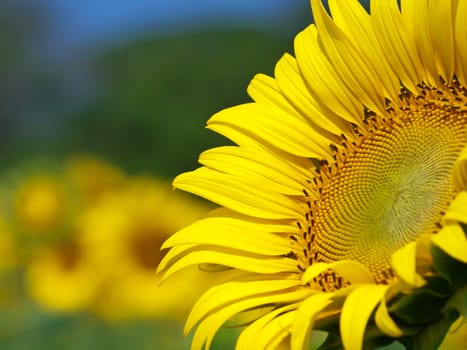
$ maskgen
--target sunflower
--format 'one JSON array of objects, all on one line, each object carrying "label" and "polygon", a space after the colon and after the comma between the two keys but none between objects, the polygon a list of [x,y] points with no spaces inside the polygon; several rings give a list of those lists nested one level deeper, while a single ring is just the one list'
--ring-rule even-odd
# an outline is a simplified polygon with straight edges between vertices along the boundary
[{"label": "sunflower", "polygon": [[467,38],[465,27],[467,19],[467,1],[401,0],[371,0],[370,14],[355,0],[329,0],[329,14],[319,0],[311,0],[315,22],[296,36],[294,44],[295,57],[286,53],[276,65],[274,78],[259,74],[251,82],[247,91],[254,101],[215,113],[206,127],[229,138],[236,145],[214,148],[200,155],[200,169],[179,175],[174,181],[174,187],[196,194],[223,207],[173,235],[162,247],[171,249],[158,267],[166,278],[193,264],[217,264],[235,269],[239,274],[230,281],[213,287],[198,300],[186,322],[186,333],[196,327],[191,348],[209,347],[215,334],[224,323],[253,314],[237,341],[237,349],[273,349],[282,344],[297,350],[307,348],[319,330],[328,332],[323,348],[350,349],[372,348],[390,343],[396,338],[409,349],[435,349],[454,322],[465,316],[467,245],[465,233],[467,221]]},{"label": "sunflower", "polygon": [[68,159],[64,165],[64,173],[73,188],[77,190],[79,195],[83,197],[83,202],[91,202],[103,194],[123,186],[126,175],[118,168],[102,159],[95,156],[82,154],[84,155],[76,155]]},{"label": "sunflower", "polygon": [[11,275],[13,275],[18,264],[18,251],[10,228],[2,213],[0,216],[0,308],[11,303],[12,299],[15,299],[16,295],[13,290],[11,280],[12,282]]},{"label": "sunflower", "polygon": [[29,295],[43,308],[54,312],[67,313],[73,313],[88,308],[94,300],[102,284],[103,277],[90,257],[94,252],[86,250],[80,238],[80,234],[76,233],[73,237],[69,237],[56,244],[39,248],[25,266],[26,284]]},{"label": "sunflower", "polygon": [[11,229],[2,215],[0,215],[0,277],[3,272],[13,269],[17,263],[17,251],[16,245],[13,239],[13,235]]},{"label": "sunflower", "polygon": [[62,223],[66,210],[67,203],[66,200],[66,191],[61,181],[57,178],[48,174],[39,174],[28,177],[18,187],[15,200],[15,216],[20,229],[29,232],[40,232],[55,229]]},{"label": "sunflower", "polygon": [[102,265],[105,272],[107,281],[93,307],[100,315],[109,320],[164,317],[179,320],[185,317],[190,307],[205,290],[214,276],[204,273],[194,266],[160,286],[155,276],[157,266],[163,255],[160,251],[160,247],[164,240],[176,231],[204,215],[210,207],[179,193],[174,193],[170,184],[153,178],[135,177],[127,180],[125,187],[108,194],[90,208],[83,221],[86,242],[89,250],[100,250]]}]

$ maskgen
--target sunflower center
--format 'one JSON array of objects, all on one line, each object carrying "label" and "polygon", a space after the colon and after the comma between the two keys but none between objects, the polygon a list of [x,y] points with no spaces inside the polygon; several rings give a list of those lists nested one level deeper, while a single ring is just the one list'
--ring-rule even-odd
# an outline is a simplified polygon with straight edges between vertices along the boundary
[{"label": "sunflower center", "polygon": [[129,242],[129,247],[131,256],[138,265],[138,266],[144,270],[154,271],[158,264],[166,253],[160,251],[160,247],[167,235],[162,233],[158,227],[143,227],[136,231]]},{"label": "sunflower center", "polygon": [[68,242],[59,247],[59,251],[57,251],[57,255],[61,264],[62,270],[73,270],[79,262],[82,257],[82,250],[80,246],[79,246],[77,242]]},{"label": "sunflower center", "polygon": [[330,262],[347,259],[359,261],[372,272],[377,283],[385,283],[394,276],[389,262],[393,252],[424,234],[437,232],[441,218],[455,192],[451,173],[455,162],[466,143],[466,111],[453,103],[447,102],[444,94],[434,100],[431,95],[422,98],[404,97],[409,105],[396,111],[389,107],[387,116],[371,116],[364,127],[356,131],[356,141],[349,145],[344,141],[344,147],[335,149],[336,162],[332,165],[326,162],[320,167],[317,184],[319,196],[310,206],[309,220],[311,228],[307,253],[309,264],[318,261]]}]

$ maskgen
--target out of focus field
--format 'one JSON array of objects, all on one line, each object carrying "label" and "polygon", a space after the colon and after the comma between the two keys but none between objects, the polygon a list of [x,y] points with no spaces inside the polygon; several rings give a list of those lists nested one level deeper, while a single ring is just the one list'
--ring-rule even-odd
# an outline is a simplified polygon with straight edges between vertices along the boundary
[{"label": "out of focus field", "polygon": [[[198,154],[205,149],[228,142],[204,129],[205,121],[219,109],[247,101],[246,86],[254,74],[261,72],[272,74],[275,63],[284,51],[292,51],[293,34],[304,27],[309,18],[307,1],[282,16],[276,16],[257,25],[251,13],[248,21],[219,19],[208,24],[198,21],[179,29],[142,31],[129,35],[124,28],[110,40],[97,41],[90,45],[73,46],[73,38],[61,37],[62,43],[51,43],[49,36],[60,34],[60,23],[68,20],[52,14],[54,1],[24,1],[3,1],[0,7],[0,141],[0,349],[188,349],[190,338],[183,336],[183,322],[196,298],[223,275],[212,276],[199,269],[190,269],[160,285],[155,270],[163,254],[158,248],[169,235],[207,213],[213,206],[172,189],[170,181],[178,173],[196,168]],[[232,349],[238,328],[225,328],[214,342],[214,349]],[[112,2],[108,2],[108,12],[112,11]]]}]

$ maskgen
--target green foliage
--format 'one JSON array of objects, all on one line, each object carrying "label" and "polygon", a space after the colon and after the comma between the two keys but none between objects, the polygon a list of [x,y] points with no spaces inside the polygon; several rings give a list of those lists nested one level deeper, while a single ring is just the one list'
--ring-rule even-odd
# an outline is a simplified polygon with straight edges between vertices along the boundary
[{"label": "green foliage", "polygon": [[440,297],[437,293],[426,287],[422,287],[407,295],[401,297],[389,308],[397,320],[407,324],[410,326],[414,326],[421,325],[425,323],[431,322],[441,317],[441,309],[445,304],[447,300],[447,297]]},{"label": "green foliage", "polygon": [[[190,350],[191,337],[183,336],[183,323],[163,319],[157,320],[129,320],[109,323],[87,313],[64,315],[45,313],[32,304],[24,301],[9,308],[3,307],[0,316],[0,349],[5,350],[80,350],[84,349],[93,350],[127,350],[131,349],[144,350]],[[216,335],[211,350],[233,349],[240,330],[236,329],[224,329]]]},{"label": "green foliage", "polygon": [[[436,350],[441,344],[446,334],[454,321],[459,317],[459,313],[452,309],[451,311],[443,315],[436,321],[428,324],[419,332],[413,335],[400,338],[399,341],[404,344],[407,350]],[[425,308],[432,308],[428,303]]]},{"label": "green foliage", "polygon": [[171,177],[178,173],[195,168],[198,154],[208,148],[228,141],[203,129],[207,119],[219,110],[237,104],[249,101],[246,88],[251,78],[258,72],[265,71],[271,75],[275,63],[288,45],[264,33],[252,30],[213,29],[185,35],[149,38],[109,51],[97,58],[93,66],[98,80],[98,93],[93,102],[67,121],[65,137],[60,143],[62,147],[96,153],[124,166],[131,171],[151,171]]},{"label": "green foliage", "polygon": [[434,350],[439,347],[449,329],[461,314],[466,315],[467,298],[466,275],[466,265],[454,259],[436,246],[432,246],[431,251],[433,259],[434,268],[440,277],[426,278],[427,284],[411,293],[400,297],[390,308],[391,313],[403,330],[406,336],[399,338],[400,342],[409,350]]},{"label": "green foliage", "polygon": [[431,250],[432,255],[435,268],[437,273],[448,281],[450,286],[453,291],[467,284],[467,265],[463,263],[452,258],[442,250],[434,245]]},{"label": "green foliage", "polygon": [[97,318],[87,314],[57,315],[45,313],[28,303],[17,305],[15,310],[4,310],[0,315],[0,323],[2,330],[0,334],[0,348],[4,350],[25,350],[29,349],[42,350],[79,350],[84,349],[95,350],[160,349],[188,350],[190,339],[182,336],[182,324],[167,320],[153,321],[146,321],[142,320],[130,322],[107,323]]}]

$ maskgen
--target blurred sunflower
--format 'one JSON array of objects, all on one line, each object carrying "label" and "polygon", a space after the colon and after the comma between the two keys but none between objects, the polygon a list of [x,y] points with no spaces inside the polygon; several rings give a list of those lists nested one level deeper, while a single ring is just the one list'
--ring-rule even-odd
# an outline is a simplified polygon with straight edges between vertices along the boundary
[{"label": "blurred sunflower", "polygon": [[13,272],[18,263],[18,254],[15,242],[13,238],[11,230],[9,226],[2,216],[0,214],[0,306],[2,307],[11,303],[11,299],[16,298],[16,294],[12,290],[10,277],[10,273]]},{"label": "blurred sunflower", "polygon": [[102,260],[108,261],[108,284],[101,292],[95,307],[99,313],[109,319],[142,318],[162,316],[170,318],[179,318],[186,315],[190,305],[199,297],[212,276],[201,272],[196,266],[160,286],[155,274],[157,266],[163,255],[160,250],[163,241],[177,230],[199,218],[209,210],[207,206],[173,191],[170,185],[151,178],[135,178],[128,181],[127,185],[119,191],[115,191],[104,198],[97,205],[90,209],[85,222],[86,241],[90,250],[92,246],[100,246],[105,256]]},{"label": "blurred sunflower", "polygon": [[44,246],[38,249],[25,266],[26,274],[26,283],[29,293],[34,300],[45,309],[57,312],[71,313],[87,309],[93,302],[102,284],[103,278],[102,273],[96,267],[91,256],[96,252],[87,250],[81,241],[79,233],[77,233],[51,246]]},{"label": "blurred sunflower", "polygon": [[27,172],[14,178],[17,185],[14,208],[18,232],[41,233],[38,240],[28,240],[32,237],[21,237],[21,249],[25,266],[26,286],[31,297],[44,308],[57,312],[74,312],[86,309],[93,303],[104,282],[105,271],[100,260],[102,247],[89,248],[82,232],[84,209],[101,195],[121,186],[124,181],[124,174],[113,166],[97,158],[89,156],[76,156],[71,158],[61,167],[42,167],[39,172],[35,166],[33,173]]},{"label": "blurred sunflower", "polygon": [[9,226],[6,222],[4,218],[0,215],[0,276],[3,271],[12,269],[17,263],[17,254],[14,240]]},{"label": "blurred sunflower", "polygon": [[50,230],[56,228],[62,223],[65,218],[67,203],[66,191],[63,184],[59,179],[47,174],[42,175],[38,174],[24,179],[19,186],[15,194],[14,207],[16,221],[20,230],[35,233]]},{"label": "blurred sunflower", "polygon": [[465,316],[467,245],[465,234],[467,219],[467,71],[467,36],[464,28],[467,18],[467,1],[426,1],[402,0],[399,8],[397,0],[371,0],[371,16],[356,0],[328,2],[332,18],[319,0],[311,0],[315,22],[295,38],[295,58],[287,54],[276,65],[275,78],[257,75],[247,90],[255,102],[229,108],[213,116],[206,127],[227,137],[238,145],[211,149],[200,156],[201,169],[178,176],[174,181],[174,187],[199,195],[224,207],[210,216],[178,232],[166,241],[163,248],[172,248],[158,266],[166,279],[188,266],[207,263],[224,265],[243,271],[243,275],[211,289],[198,300],[186,322],[186,333],[197,325],[191,348],[209,347],[215,334],[225,322],[245,312],[257,312],[238,339],[237,349],[273,349],[286,343],[293,349],[306,349],[312,329],[330,332],[323,346],[327,349],[359,349],[388,344],[396,338],[410,349],[437,348],[454,321]]},{"label": "blurred sunflower", "polygon": [[64,173],[73,188],[77,189],[80,196],[85,198],[83,199],[89,201],[95,200],[99,196],[111,190],[117,189],[122,186],[123,186],[126,175],[120,169],[100,158],[90,155],[77,155],[67,160],[64,166]]}]

